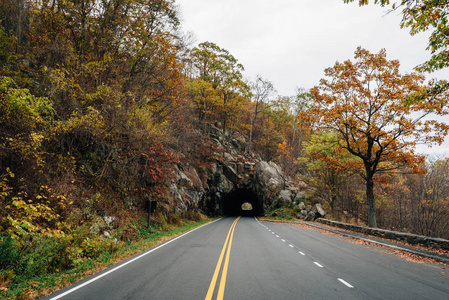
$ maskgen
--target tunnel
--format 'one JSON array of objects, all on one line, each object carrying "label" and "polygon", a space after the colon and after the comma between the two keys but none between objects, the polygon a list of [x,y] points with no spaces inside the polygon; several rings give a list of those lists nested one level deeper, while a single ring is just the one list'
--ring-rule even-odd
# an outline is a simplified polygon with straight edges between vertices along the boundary
[{"label": "tunnel", "polygon": [[246,189],[238,189],[231,192],[224,197],[222,202],[223,214],[225,216],[264,216],[263,202],[259,199],[255,193],[250,190]]}]

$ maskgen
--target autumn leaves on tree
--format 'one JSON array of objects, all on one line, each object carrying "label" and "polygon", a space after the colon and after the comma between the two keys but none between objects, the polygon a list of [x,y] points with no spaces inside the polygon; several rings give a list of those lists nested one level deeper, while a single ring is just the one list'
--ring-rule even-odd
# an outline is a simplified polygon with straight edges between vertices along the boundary
[{"label": "autumn leaves on tree", "polygon": [[[403,28],[409,28],[411,35],[426,31],[431,32],[429,39],[427,50],[430,50],[432,55],[430,59],[417,67],[419,71],[431,72],[449,67],[449,35],[447,34],[449,30],[447,1],[423,0],[401,0],[397,1],[383,0],[373,0],[372,3],[384,6],[390,6],[390,12],[395,12],[399,11],[403,16],[400,26]],[[353,2],[358,2],[360,6],[369,4],[370,0],[342,0],[346,3]]]},{"label": "autumn leaves on tree", "polygon": [[422,143],[429,145],[442,142],[449,129],[447,124],[428,118],[431,114],[442,115],[447,115],[447,94],[433,94],[423,83],[424,79],[423,75],[416,73],[400,75],[398,61],[390,61],[386,59],[386,51],[382,50],[375,55],[359,47],[355,53],[355,63],[349,60],[342,63],[336,63],[334,67],[325,70],[325,75],[330,79],[322,79],[320,85],[312,89],[311,93],[316,103],[311,115],[319,128],[336,132],[340,148],[358,158],[364,169],[363,179],[366,183],[366,200],[368,207],[368,222],[371,227],[376,227],[376,220],[374,186],[374,180],[376,174],[395,170],[399,168],[407,168],[419,173],[424,160],[423,156],[414,153],[414,149],[417,144]]}]

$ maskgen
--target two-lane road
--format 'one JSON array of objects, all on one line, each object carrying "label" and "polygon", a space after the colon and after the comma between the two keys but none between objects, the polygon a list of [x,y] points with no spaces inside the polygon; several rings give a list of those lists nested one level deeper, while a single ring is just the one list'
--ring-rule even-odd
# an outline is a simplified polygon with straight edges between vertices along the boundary
[{"label": "two-lane road", "polygon": [[449,273],[447,266],[423,263],[418,264],[383,252],[382,249],[367,245],[357,245],[336,235],[323,234],[319,231],[291,225],[268,223],[262,223],[252,217],[232,218],[228,217],[206,225],[148,251],[143,254],[58,292],[45,299],[284,299],[433,299],[449,299]]}]

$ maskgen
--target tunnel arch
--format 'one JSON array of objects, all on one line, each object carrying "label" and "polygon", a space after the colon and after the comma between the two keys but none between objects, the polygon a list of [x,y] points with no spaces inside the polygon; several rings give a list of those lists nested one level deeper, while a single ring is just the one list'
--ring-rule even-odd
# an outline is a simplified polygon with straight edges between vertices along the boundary
[{"label": "tunnel arch", "polygon": [[[264,214],[263,203],[256,194],[252,191],[248,189],[236,189],[223,197],[222,204],[222,210],[224,216],[263,216]],[[250,203],[252,207],[252,210],[243,210],[242,205],[247,202]]]}]

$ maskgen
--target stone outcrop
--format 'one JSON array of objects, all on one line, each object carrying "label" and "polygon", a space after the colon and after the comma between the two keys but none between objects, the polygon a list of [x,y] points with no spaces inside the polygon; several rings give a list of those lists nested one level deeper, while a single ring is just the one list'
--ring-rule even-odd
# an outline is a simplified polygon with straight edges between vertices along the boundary
[{"label": "stone outcrop", "polygon": [[246,141],[241,137],[228,137],[217,127],[209,124],[208,129],[209,136],[215,144],[215,151],[212,155],[209,167],[203,170],[201,178],[196,170],[188,162],[184,161],[173,167],[175,177],[170,181],[170,196],[173,200],[175,210],[180,212],[190,209],[197,209],[209,214],[223,214],[223,199],[229,194],[235,191],[242,190],[254,195],[258,200],[262,211],[276,201],[282,204],[288,204],[294,201],[298,202],[304,199],[303,187],[294,186],[288,177],[284,175],[282,168],[275,163],[263,161],[255,152],[245,152]]},{"label": "stone outcrop", "polygon": [[314,206],[310,205],[305,205],[303,201],[298,204],[298,207],[300,211],[297,215],[297,218],[306,221],[314,221],[315,219],[325,217],[326,213],[322,207],[321,204],[315,204]]},{"label": "stone outcrop", "polygon": [[204,189],[201,181],[195,168],[188,164],[180,164],[173,167],[174,175],[175,175],[170,184],[170,195],[173,203],[172,204],[176,212],[183,212],[189,209],[198,207],[205,194],[205,190]]}]

